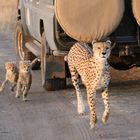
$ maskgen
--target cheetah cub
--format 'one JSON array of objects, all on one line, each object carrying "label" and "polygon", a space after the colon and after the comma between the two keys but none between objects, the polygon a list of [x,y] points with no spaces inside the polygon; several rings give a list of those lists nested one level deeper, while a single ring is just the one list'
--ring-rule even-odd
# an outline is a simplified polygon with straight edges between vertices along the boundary
[{"label": "cheetah cub", "polygon": [[109,66],[107,59],[109,58],[111,51],[111,43],[109,40],[105,42],[99,42],[93,41],[92,44],[92,50],[86,43],[80,42],[79,42],[74,45],[73,45],[68,54],[67,59],[71,75],[72,82],[76,90],[77,100],[77,109],[79,114],[83,114],[85,110],[84,103],[83,105],[83,100],[79,86],[78,75],[79,74],[86,88],[88,104],[90,109],[90,125],[93,129],[97,120],[97,119],[95,111],[94,102],[94,94],[95,96],[97,90],[101,88],[102,94],[102,98],[104,103],[105,109],[102,118],[102,122],[105,123],[107,122],[109,115],[109,111],[108,92],[108,85],[110,81]]},{"label": "cheetah cub", "polygon": [[15,62],[9,62],[5,63],[5,68],[6,72],[5,79],[0,87],[0,91],[1,93],[4,89],[7,83],[8,82],[12,83],[12,87],[10,88],[12,92],[13,90],[14,92],[14,89],[16,86],[18,78],[18,70]]},{"label": "cheetah cub", "polygon": [[14,97],[19,98],[22,93],[23,99],[23,101],[27,101],[27,95],[32,83],[32,79],[31,68],[31,62],[29,61],[20,61],[19,66],[19,77],[17,83],[17,85],[16,96]]}]

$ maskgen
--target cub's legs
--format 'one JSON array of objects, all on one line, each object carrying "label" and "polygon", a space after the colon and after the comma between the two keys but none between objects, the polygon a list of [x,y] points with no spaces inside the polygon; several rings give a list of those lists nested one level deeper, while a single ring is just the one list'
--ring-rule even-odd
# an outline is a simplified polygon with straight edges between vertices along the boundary
[{"label": "cub's legs", "polygon": [[12,85],[10,89],[12,92],[13,92],[17,84],[16,83],[12,84]]},{"label": "cub's legs", "polygon": [[96,93],[95,89],[94,92],[91,88],[90,90],[90,87],[87,87],[87,98],[90,111],[90,127],[93,128],[95,127],[95,123],[97,122],[97,117],[95,111],[94,97],[93,99],[94,95],[95,93],[96,95]]},{"label": "cub's legs", "polygon": [[4,90],[5,86],[8,81],[9,80],[5,79],[0,87],[0,92],[2,92]]},{"label": "cub's legs", "polygon": [[17,85],[16,96],[14,97],[19,98],[22,93],[22,85],[19,83],[17,83]]},{"label": "cub's legs", "polygon": [[109,115],[109,111],[110,111],[109,107],[109,103],[108,99],[109,101],[108,94],[108,90],[106,87],[102,92],[102,97],[104,104],[105,108],[102,118],[102,122],[105,123],[107,122]]},{"label": "cub's legs", "polygon": [[77,100],[77,110],[79,114],[83,114],[85,111],[85,107],[83,102],[83,98],[80,90],[78,76],[78,72],[77,72],[75,67],[73,66],[69,66],[70,71],[71,75],[72,82],[76,90]]},{"label": "cub's legs", "polygon": [[28,87],[25,87],[23,91],[23,101],[27,101],[27,99]]}]

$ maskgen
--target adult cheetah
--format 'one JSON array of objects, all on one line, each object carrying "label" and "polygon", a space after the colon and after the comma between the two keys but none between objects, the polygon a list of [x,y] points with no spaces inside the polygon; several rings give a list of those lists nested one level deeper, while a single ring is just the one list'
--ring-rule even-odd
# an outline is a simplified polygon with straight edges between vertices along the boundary
[{"label": "adult cheetah", "polygon": [[93,41],[92,44],[92,48],[84,42],[78,42],[72,46],[67,56],[67,59],[71,75],[72,82],[76,90],[77,100],[77,109],[79,114],[80,114],[84,113],[85,109],[83,102],[83,100],[79,86],[78,75],[79,74],[86,88],[87,92],[87,98],[90,110],[90,124],[91,128],[94,128],[97,119],[95,111],[94,102],[94,94],[95,96],[97,90],[101,88],[102,94],[102,96],[105,108],[102,119],[102,122],[105,123],[107,122],[109,115],[109,111],[108,92],[108,85],[110,81],[109,67],[108,60],[109,57],[111,52],[111,43],[109,40],[105,42],[99,42]]}]

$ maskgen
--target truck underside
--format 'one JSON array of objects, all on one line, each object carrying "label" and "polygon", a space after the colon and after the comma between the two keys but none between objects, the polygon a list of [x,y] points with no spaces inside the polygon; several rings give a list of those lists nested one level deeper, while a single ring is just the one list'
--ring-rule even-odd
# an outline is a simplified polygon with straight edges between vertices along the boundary
[{"label": "truck underside", "polygon": [[[132,12],[132,5],[131,0],[125,0],[125,7],[126,7],[123,18],[122,19],[119,26],[118,27],[109,37],[115,46],[111,53],[110,60],[109,58],[110,65],[116,69],[122,70],[126,70],[131,68],[134,66],[140,67],[140,28],[137,23]],[[76,41],[68,36],[61,27],[57,21],[55,23],[55,30],[56,42],[60,45],[67,46],[69,47],[63,47],[67,50],[69,50],[69,49]]]}]

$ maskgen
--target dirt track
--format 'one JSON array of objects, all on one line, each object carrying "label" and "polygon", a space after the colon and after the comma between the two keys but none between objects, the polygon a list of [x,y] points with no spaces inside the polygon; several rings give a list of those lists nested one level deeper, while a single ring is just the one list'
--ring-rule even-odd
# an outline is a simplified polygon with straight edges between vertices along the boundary
[{"label": "dirt track", "polygon": [[[101,122],[101,117],[103,110],[102,99],[101,101],[100,95],[97,95],[96,106],[96,111],[98,115],[98,122],[95,129],[90,130],[89,125],[89,112],[86,100],[86,96],[84,96],[84,100],[86,105],[86,112],[84,116],[79,116],[76,111],[76,100],[75,93],[73,88],[69,88],[65,90],[58,91],[52,92],[47,92],[42,89],[40,82],[40,71],[33,71],[33,84],[29,96],[29,101],[25,103],[21,101],[21,99],[14,99],[14,93],[10,92],[8,86],[5,91],[0,95],[0,140],[139,140],[140,138],[140,99],[140,82],[131,82],[120,84],[113,84],[110,88],[110,101],[111,111],[110,118],[107,124],[103,125]],[[6,37],[0,34],[0,81],[4,80],[4,69],[3,64],[7,61],[16,59],[14,52],[13,42]],[[86,91],[82,88],[83,95]]]}]

